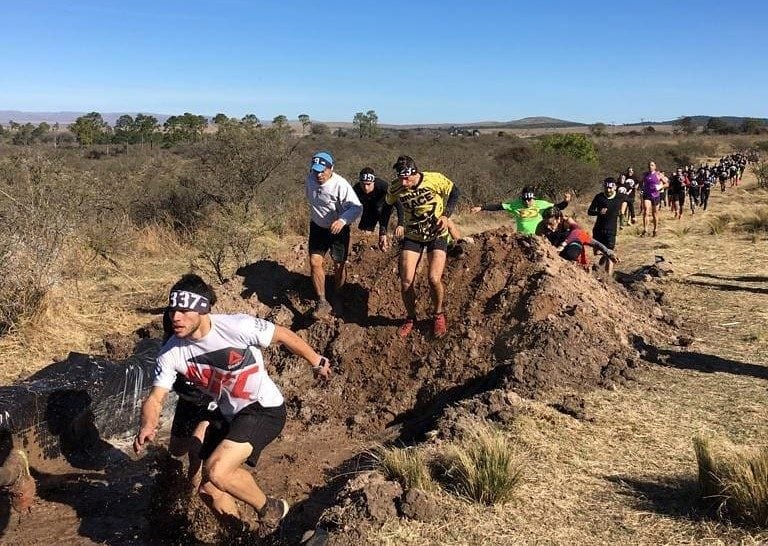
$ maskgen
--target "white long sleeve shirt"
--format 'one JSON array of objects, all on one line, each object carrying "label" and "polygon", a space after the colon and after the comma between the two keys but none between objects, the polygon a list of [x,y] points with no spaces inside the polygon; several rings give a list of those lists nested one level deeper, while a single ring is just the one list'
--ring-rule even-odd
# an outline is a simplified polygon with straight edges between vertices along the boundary
[{"label": "white long sleeve shirt", "polygon": [[324,184],[319,184],[314,174],[310,171],[305,184],[306,195],[310,208],[311,220],[318,226],[328,229],[335,220],[342,220],[347,226],[356,221],[362,213],[363,207],[349,182],[343,177],[335,172]]}]

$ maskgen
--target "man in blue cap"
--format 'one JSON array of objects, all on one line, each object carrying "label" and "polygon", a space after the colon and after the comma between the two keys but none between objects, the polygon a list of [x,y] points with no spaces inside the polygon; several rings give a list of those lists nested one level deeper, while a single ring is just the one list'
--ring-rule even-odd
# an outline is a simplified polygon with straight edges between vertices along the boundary
[{"label": "man in blue cap", "polygon": [[358,219],[362,212],[362,206],[350,183],[342,176],[334,172],[334,160],[331,154],[324,150],[313,155],[305,187],[311,217],[309,233],[309,260],[311,276],[317,299],[314,314],[315,318],[326,318],[333,310],[325,296],[325,284],[324,255],[329,252],[334,265],[334,284],[336,298],[345,278],[345,266],[348,256],[350,240],[350,225]]}]

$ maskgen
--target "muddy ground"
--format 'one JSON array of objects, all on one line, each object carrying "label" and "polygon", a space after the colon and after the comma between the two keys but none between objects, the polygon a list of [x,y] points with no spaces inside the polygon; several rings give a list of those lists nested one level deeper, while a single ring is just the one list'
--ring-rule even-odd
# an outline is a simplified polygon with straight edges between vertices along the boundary
[{"label": "muddy ground", "polygon": [[[451,250],[445,274],[449,334],[434,340],[429,319],[426,276],[422,270],[417,290],[421,296],[417,331],[404,341],[395,334],[403,314],[396,272],[396,252],[381,253],[363,238],[354,242],[347,285],[341,293],[332,296],[336,316],[324,322],[310,319],[311,284],[305,274],[306,250],[300,245],[278,258],[261,260],[240,270],[239,277],[219,289],[218,312],[248,311],[292,328],[335,363],[336,373],[329,385],[317,384],[305,363],[280,350],[268,351],[270,370],[286,396],[290,420],[282,436],[264,452],[255,473],[257,481],[269,494],[286,497],[294,506],[280,532],[265,539],[265,543],[295,544],[312,529],[349,479],[365,468],[365,449],[376,442],[416,442],[434,428],[448,406],[503,422],[508,392],[547,403],[570,415],[581,418],[580,392],[631,382],[649,349],[677,338],[680,321],[663,307],[664,294],[653,286],[652,276],[624,277],[624,284],[600,278],[598,274],[562,260],[546,244],[503,228],[476,236]],[[158,501],[157,483],[167,484],[168,462],[160,449],[138,461],[126,454],[128,440],[114,439],[88,471],[65,464],[37,473],[40,498],[29,515],[8,514],[3,543],[140,544],[225,540],[215,522],[200,516],[189,517]],[[104,341],[109,354],[116,359],[129,354],[135,339],[117,337]],[[160,335],[156,327],[143,330],[142,335]]]}]

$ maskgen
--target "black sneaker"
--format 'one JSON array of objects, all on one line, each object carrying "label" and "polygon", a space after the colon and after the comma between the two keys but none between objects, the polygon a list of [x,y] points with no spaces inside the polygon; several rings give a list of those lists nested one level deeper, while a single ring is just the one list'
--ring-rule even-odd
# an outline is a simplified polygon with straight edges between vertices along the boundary
[{"label": "black sneaker", "polygon": [[266,503],[258,513],[261,526],[267,529],[273,530],[278,527],[289,511],[289,505],[286,500],[267,497]]}]

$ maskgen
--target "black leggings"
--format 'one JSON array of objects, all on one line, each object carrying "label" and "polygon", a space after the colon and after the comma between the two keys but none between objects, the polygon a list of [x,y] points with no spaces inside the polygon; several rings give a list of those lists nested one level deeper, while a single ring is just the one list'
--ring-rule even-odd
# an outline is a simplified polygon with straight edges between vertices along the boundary
[{"label": "black leggings", "polygon": [[707,209],[708,201],[710,194],[710,188],[709,186],[705,186],[701,188],[700,199],[700,203],[704,211]]}]

